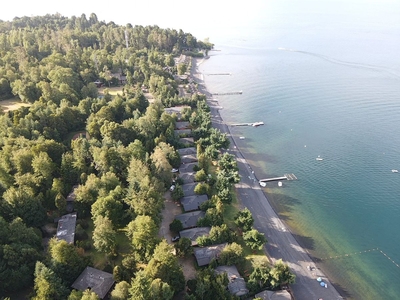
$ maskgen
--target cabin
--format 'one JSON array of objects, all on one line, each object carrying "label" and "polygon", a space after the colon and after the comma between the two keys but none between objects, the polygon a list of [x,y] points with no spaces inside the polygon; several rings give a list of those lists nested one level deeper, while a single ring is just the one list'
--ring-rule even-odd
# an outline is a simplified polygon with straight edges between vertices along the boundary
[{"label": "cabin", "polygon": [[195,183],[189,183],[181,185],[183,192],[183,193],[185,197],[190,196],[196,195],[195,191],[194,190],[198,183],[194,182]]},{"label": "cabin", "polygon": [[86,268],[79,276],[72,285],[71,287],[77,290],[82,291],[89,290],[93,292],[101,299],[105,299],[113,285],[114,285],[115,281],[112,274],[90,267],[86,267]]},{"label": "cabin", "polygon": [[236,267],[237,266],[231,265],[233,266],[219,266],[214,269],[217,274],[221,274],[225,273],[227,276],[229,281],[228,285],[228,289],[231,294],[235,296],[240,297],[245,295],[249,293],[249,290],[247,289],[245,280],[241,277]]},{"label": "cabin", "polygon": [[222,251],[228,243],[222,243],[224,244],[220,244],[204,247],[196,248],[194,249],[194,253],[198,266],[204,266],[210,264],[211,261],[218,258]]},{"label": "cabin", "polygon": [[194,228],[192,227],[197,227],[197,223],[200,218],[204,218],[205,214],[203,211],[195,211],[191,212],[185,213],[175,216],[175,220],[176,219],[182,222],[183,229]]},{"label": "cabin", "polygon": [[196,195],[188,196],[184,196],[180,201],[183,207],[186,212],[197,210],[201,209],[200,208],[200,205],[208,200],[208,196],[203,194],[204,195]]},{"label": "cabin", "polygon": [[57,231],[56,235],[57,239],[61,240],[65,240],[66,242],[70,244],[74,244],[75,232],[76,226],[77,214],[75,211],[74,213],[70,213],[62,216],[58,221]]},{"label": "cabin", "polygon": [[212,227],[195,227],[197,228],[186,229],[179,232],[180,238],[187,238],[191,240],[192,246],[197,246],[197,238],[203,236],[208,236],[210,232],[211,228]]}]

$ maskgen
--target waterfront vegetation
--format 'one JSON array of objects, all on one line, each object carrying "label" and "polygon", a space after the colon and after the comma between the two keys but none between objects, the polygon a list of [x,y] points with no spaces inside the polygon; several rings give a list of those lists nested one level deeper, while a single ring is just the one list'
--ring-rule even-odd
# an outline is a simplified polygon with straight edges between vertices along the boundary
[{"label": "waterfront vegetation", "polygon": [[[173,77],[187,68],[174,62],[183,52],[201,56],[212,48],[212,44],[198,40],[189,33],[152,26],[122,26],[97,20],[96,14],[91,14],[89,18],[85,16],[67,18],[60,15],[16,18],[11,22],[0,22],[0,99],[16,99],[28,105],[4,111],[0,117],[0,295],[9,295],[24,289],[31,299],[98,299],[92,291],[71,291],[71,285],[87,265],[112,273],[117,283],[111,294],[111,299],[171,299],[184,291],[186,285],[192,287],[186,296],[189,300],[206,298],[207,293],[225,299],[235,298],[228,293],[226,276],[214,274],[211,267],[221,263],[237,265],[242,275],[249,283],[253,293],[264,288],[275,289],[294,280],[285,265],[271,266],[268,262],[259,263],[259,257],[265,257],[261,249],[266,240],[252,226],[251,215],[241,212],[232,186],[240,180],[234,156],[219,151],[230,146],[226,135],[211,127],[210,111],[204,95],[195,93],[186,97],[179,97],[178,81]],[[219,261],[213,262],[210,268],[199,268],[196,279],[186,282],[173,247],[158,235],[165,194],[173,179],[172,168],[178,168],[181,162],[178,152],[179,138],[174,132],[177,116],[166,112],[163,108],[187,104],[183,119],[190,122],[197,147],[198,164],[197,193],[206,193],[210,199],[201,208],[206,213],[201,225],[212,227],[210,236],[199,240],[201,246],[228,241]],[[46,228],[68,211],[66,199],[76,185],[74,207],[78,215],[74,245],[57,239]],[[177,245],[177,256],[191,255],[192,250],[183,238]],[[156,100],[150,104],[143,93],[151,93]],[[175,191],[176,201],[182,196],[178,187]]]}]

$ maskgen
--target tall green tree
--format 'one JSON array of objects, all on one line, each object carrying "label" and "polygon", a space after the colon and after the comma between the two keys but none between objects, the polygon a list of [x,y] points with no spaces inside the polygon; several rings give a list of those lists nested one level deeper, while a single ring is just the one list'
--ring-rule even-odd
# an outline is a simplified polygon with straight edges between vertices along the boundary
[{"label": "tall green tree", "polygon": [[148,216],[138,216],[128,224],[126,233],[131,241],[132,249],[136,256],[139,261],[146,262],[153,256],[154,250],[158,242],[157,231],[158,233],[158,228],[154,221]]},{"label": "tall green tree", "polygon": [[35,292],[35,296],[31,299],[36,300],[58,300],[66,299],[70,291],[62,284],[61,279],[56,276],[52,270],[46,267],[43,263],[38,261],[35,268],[35,286],[34,284]]},{"label": "tall green tree", "polygon": [[100,252],[110,255],[115,255],[116,247],[116,232],[113,228],[112,222],[107,218],[99,214],[94,221],[93,242],[94,247]]},{"label": "tall green tree", "polygon": [[154,254],[148,265],[145,270],[153,279],[160,278],[164,282],[169,284],[176,294],[184,289],[185,281],[182,269],[176,257],[173,253],[173,246],[169,244],[164,240],[159,243],[154,251]]},{"label": "tall green tree", "polygon": [[245,242],[245,244],[251,248],[251,249],[256,250],[256,249],[260,250],[264,247],[263,246],[267,241],[267,240],[264,235],[257,230],[255,229],[253,229],[248,231],[243,234],[243,238]]}]

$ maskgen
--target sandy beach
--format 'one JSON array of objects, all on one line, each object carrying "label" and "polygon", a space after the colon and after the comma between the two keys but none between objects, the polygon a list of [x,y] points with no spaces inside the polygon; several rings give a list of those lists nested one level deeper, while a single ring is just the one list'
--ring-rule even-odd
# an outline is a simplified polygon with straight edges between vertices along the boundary
[{"label": "sandy beach", "polygon": [[[323,273],[305,250],[299,244],[285,224],[279,217],[270,204],[265,193],[260,187],[251,166],[247,161],[235,142],[234,138],[231,134],[229,128],[224,122],[219,112],[221,107],[217,100],[213,99],[212,95],[206,88],[203,74],[200,73],[199,66],[207,60],[193,57],[192,62],[191,75],[198,84],[198,90],[207,96],[208,101],[211,111],[212,125],[228,135],[230,142],[230,148],[228,152],[236,157],[237,159],[241,181],[235,186],[241,207],[246,207],[252,212],[254,220],[254,227],[261,232],[267,237],[268,241],[264,248],[266,254],[270,259],[273,264],[278,258],[287,263],[292,271],[296,276],[296,283],[290,287],[296,300],[325,299],[346,299],[339,294],[335,287],[335,283],[331,282]],[[318,279],[326,283],[326,287],[322,287]]]}]

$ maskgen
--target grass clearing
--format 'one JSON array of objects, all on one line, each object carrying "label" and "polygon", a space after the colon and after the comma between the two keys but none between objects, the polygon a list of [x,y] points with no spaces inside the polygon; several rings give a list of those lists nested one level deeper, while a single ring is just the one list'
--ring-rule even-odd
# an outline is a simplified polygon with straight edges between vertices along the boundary
[{"label": "grass clearing", "polygon": [[103,95],[104,97],[105,91],[106,90],[108,90],[108,93],[113,96],[120,95],[124,94],[123,93],[122,91],[124,87],[123,86],[113,87],[108,87],[104,86],[98,89],[99,95]]},{"label": "grass clearing", "polygon": [[21,107],[28,107],[32,105],[31,104],[22,102],[21,101],[19,98],[15,97],[12,98],[5,100],[0,100],[0,110],[4,112],[6,112],[16,110],[20,108]]}]

